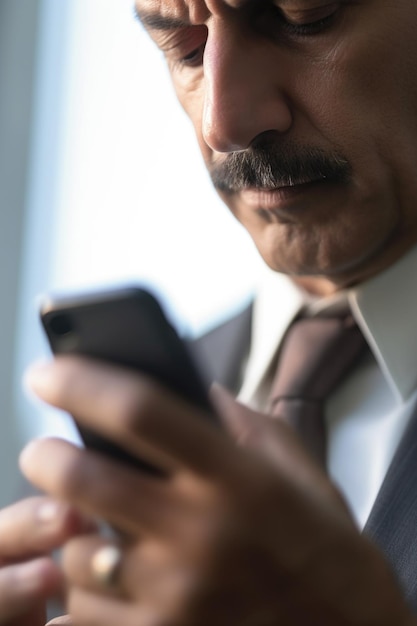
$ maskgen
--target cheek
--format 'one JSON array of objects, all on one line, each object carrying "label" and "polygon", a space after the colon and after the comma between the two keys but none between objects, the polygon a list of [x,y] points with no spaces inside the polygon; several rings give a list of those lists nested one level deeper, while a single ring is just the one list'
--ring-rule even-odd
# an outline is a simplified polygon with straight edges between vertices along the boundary
[{"label": "cheek", "polygon": [[[417,155],[417,40],[414,26],[410,29],[387,16],[375,34],[369,24],[354,40],[345,39],[345,43],[337,45],[325,59],[318,61],[320,77],[314,82],[306,76],[299,77],[304,86],[304,94],[310,93],[309,109],[312,113],[312,123],[316,122],[319,129],[330,142],[339,143],[342,151],[346,148],[348,157],[350,152],[359,158],[360,166],[366,159],[368,168],[375,162],[382,161],[393,170],[397,170],[396,161],[403,162],[402,153]],[[394,174],[401,174],[401,169]]]},{"label": "cheek", "polygon": [[396,239],[400,221],[396,207],[396,201],[388,188],[375,189],[375,185],[370,185],[371,191],[353,183],[347,188],[340,189],[332,199],[327,196],[323,197],[323,202],[318,202],[310,198],[305,198],[309,203],[308,211],[288,221],[267,223],[232,196],[222,198],[236,217],[248,231],[264,261],[274,270],[296,275],[319,275],[344,280],[347,276],[349,281],[367,272],[377,257],[391,254],[393,246],[397,245]]},{"label": "cheek", "polygon": [[[390,224],[399,220],[402,229],[413,228],[417,233],[417,213],[416,209],[417,181],[415,166],[417,162],[417,41],[414,28],[386,19],[385,23],[378,26],[378,33],[374,34],[368,23],[356,39],[336,46],[325,58],[316,58],[310,67],[296,75],[294,91],[298,96],[297,104],[308,133],[313,130],[320,141],[340,151],[352,165],[356,190],[356,196],[364,210],[370,212],[376,222]],[[354,211],[357,221],[364,223],[364,217]]]},{"label": "cheek", "polygon": [[183,109],[193,126],[195,135],[198,143],[199,148],[208,169],[212,161],[212,157],[213,153],[204,140],[202,131],[203,125],[204,93],[204,87],[202,77],[196,77],[194,81],[186,86],[172,78],[173,85],[176,95]]},{"label": "cheek", "polygon": [[395,219],[387,220],[383,223],[376,224],[366,219],[353,223],[349,220],[341,220],[320,228],[305,228],[299,225],[285,226],[255,231],[253,238],[260,254],[264,260],[272,269],[292,275],[319,275],[342,283],[351,284],[366,277],[375,263],[379,263],[378,258],[382,250],[387,250],[397,226]]}]

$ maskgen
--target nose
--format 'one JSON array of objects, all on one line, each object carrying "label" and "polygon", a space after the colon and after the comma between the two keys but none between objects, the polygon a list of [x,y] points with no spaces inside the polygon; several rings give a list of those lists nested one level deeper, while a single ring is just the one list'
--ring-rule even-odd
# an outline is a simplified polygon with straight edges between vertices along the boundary
[{"label": "nose", "polygon": [[285,91],[283,76],[285,69],[275,64],[279,52],[276,46],[265,41],[249,40],[237,29],[214,23],[209,31],[204,56],[204,106],[202,120],[202,132],[204,140],[211,149],[217,152],[228,152],[246,150],[260,134],[270,131],[282,134],[288,132],[293,122],[289,99]]}]

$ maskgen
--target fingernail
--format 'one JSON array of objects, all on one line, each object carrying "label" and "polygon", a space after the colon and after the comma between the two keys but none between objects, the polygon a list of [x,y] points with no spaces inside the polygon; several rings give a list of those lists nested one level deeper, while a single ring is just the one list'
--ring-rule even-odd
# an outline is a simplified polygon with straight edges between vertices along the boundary
[{"label": "fingernail", "polygon": [[41,504],[37,511],[37,518],[42,522],[47,523],[55,521],[58,518],[64,513],[64,508],[62,504],[57,502],[52,501],[48,501]]},{"label": "fingernail", "polygon": [[23,384],[24,388],[30,391],[35,392],[42,389],[45,385],[49,383],[50,377],[52,370],[52,363],[49,361],[38,361],[30,366],[26,371],[23,378]]},{"label": "fingernail", "polygon": [[214,381],[211,385],[209,390],[209,394],[226,396],[234,399],[234,397],[232,393],[225,387],[216,381]]},{"label": "fingernail", "polygon": [[38,443],[43,438],[36,438],[28,443],[23,449],[19,456],[19,466],[25,473],[25,469],[31,466],[32,462],[34,458],[38,458],[37,453]]},{"label": "fingernail", "polygon": [[227,389],[223,386],[216,382],[214,382],[209,389],[209,393],[210,399],[217,410],[220,411],[227,409],[229,405],[233,404],[235,403],[235,399],[232,393]]},{"label": "fingernail", "polygon": [[75,533],[79,532],[94,531],[98,530],[98,523],[89,516],[77,510],[66,503],[51,500],[43,503],[38,507],[36,514],[39,521],[44,524],[51,526],[65,524],[66,528]]}]

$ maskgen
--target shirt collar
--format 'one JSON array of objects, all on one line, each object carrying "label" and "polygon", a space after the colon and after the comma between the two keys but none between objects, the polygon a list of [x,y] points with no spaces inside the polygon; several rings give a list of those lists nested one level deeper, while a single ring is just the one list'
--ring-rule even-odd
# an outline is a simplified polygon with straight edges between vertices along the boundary
[{"label": "shirt collar", "polygon": [[244,383],[238,397],[243,401],[249,401],[255,394],[268,369],[285,332],[288,327],[305,303],[307,295],[294,284],[288,276],[275,272],[264,266],[261,270],[256,291],[253,311],[252,334],[250,351],[245,370]]},{"label": "shirt collar", "polygon": [[417,265],[417,246],[399,261],[377,276],[353,289],[340,292],[334,296],[318,299],[310,296],[296,285],[289,277],[266,268],[262,272],[254,306],[252,343],[246,370],[244,385],[239,396],[244,399],[249,398],[255,392],[268,369],[286,330],[302,308],[312,315],[328,314],[332,310],[349,306],[398,402],[405,402],[417,386],[417,291],[416,287]]},{"label": "shirt collar", "polygon": [[348,297],[352,311],[374,354],[392,390],[400,402],[406,401],[417,387],[417,291],[416,287],[417,265],[417,245],[397,262],[379,275],[349,291]]}]

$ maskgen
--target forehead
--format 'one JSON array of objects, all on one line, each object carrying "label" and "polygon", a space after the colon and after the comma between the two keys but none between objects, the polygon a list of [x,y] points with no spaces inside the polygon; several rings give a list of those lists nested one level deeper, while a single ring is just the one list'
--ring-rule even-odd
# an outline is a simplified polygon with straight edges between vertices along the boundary
[{"label": "forehead", "polygon": [[[135,0],[135,6],[139,12],[178,13],[187,13],[203,9],[210,10],[211,6],[215,7],[228,6],[234,8],[244,7],[246,5],[255,5],[262,0]],[[322,4],[335,4],[348,3],[359,4],[358,0],[339,0],[339,2],[329,2],[329,0],[263,0],[280,7],[284,7],[287,5],[301,5],[306,7],[310,7]],[[415,19],[417,16],[417,5],[416,0],[399,0],[401,11],[405,8]],[[376,5],[380,4],[382,6],[391,4],[389,0],[379,0]],[[374,2],[374,0],[360,0],[361,5]]]},{"label": "forehead", "polygon": [[206,3],[204,0],[136,0],[135,7],[139,17],[150,15],[158,15],[165,16],[183,21],[190,21],[195,11],[207,10]]},{"label": "forehead", "polygon": [[[403,37],[404,21],[406,24],[404,36],[408,33],[409,28],[415,29],[417,25],[417,0],[398,0],[394,3],[390,0],[338,0],[334,3],[327,0],[135,0],[135,7],[138,17],[149,31],[156,30],[162,31],[194,24],[203,24],[213,15],[232,15],[236,10],[247,16],[252,14],[251,10],[270,5],[285,12],[300,15],[321,7],[335,7],[335,10],[352,10],[358,18],[354,21],[356,30],[361,22],[366,29],[371,40],[379,27],[388,21],[390,25],[390,39],[405,39],[413,50],[414,44],[417,40],[413,29],[411,41],[408,37]],[[352,28],[345,32],[351,37]]]},{"label": "forehead", "polygon": [[[139,17],[150,15],[160,15],[186,22],[198,22],[203,21],[208,18],[211,13],[219,11],[226,8],[238,9],[250,5],[256,5],[261,0],[136,0],[135,5],[136,10]],[[319,0],[270,0],[271,3],[282,6],[292,2],[297,2],[307,4],[316,2]]]}]

